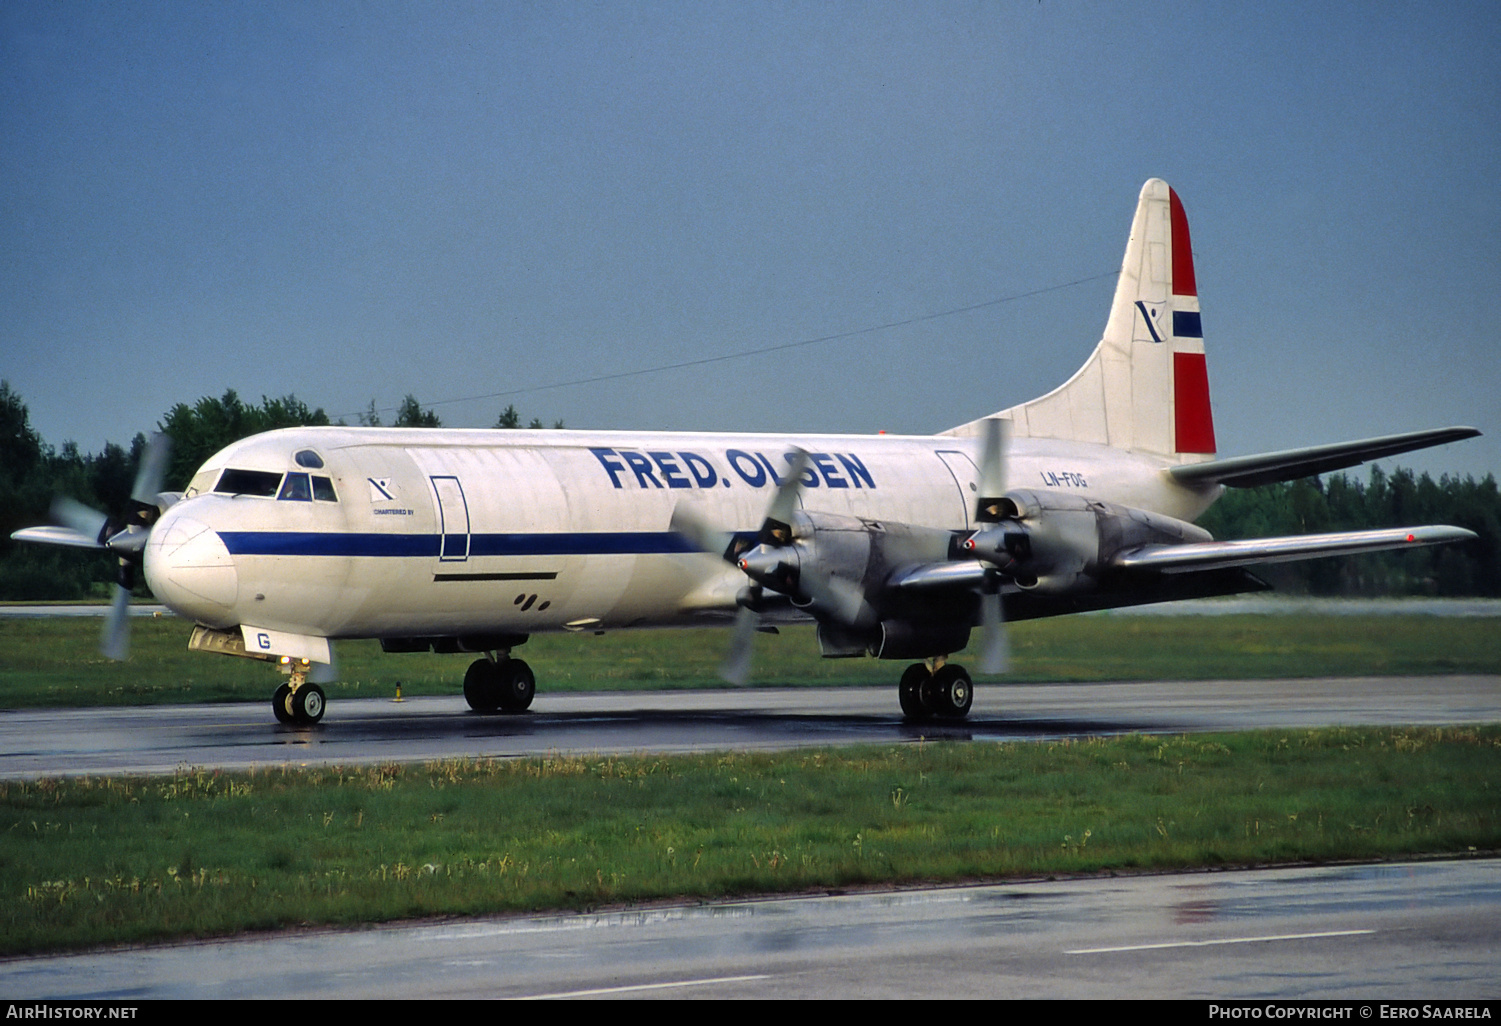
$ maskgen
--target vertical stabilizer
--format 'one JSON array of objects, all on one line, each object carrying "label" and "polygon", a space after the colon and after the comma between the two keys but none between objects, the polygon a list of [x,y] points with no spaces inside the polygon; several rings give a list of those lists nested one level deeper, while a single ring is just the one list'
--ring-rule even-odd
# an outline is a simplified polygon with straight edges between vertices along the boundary
[{"label": "vertical stabilizer", "polygon": [[[1178,196],[1165,182],[1152,178],[1142,188],[1104,336],[1089,359],[1068,382],[1044,396],[999,413],[1012,422],[1012,437],[1052,438],[1103,444],[1123,449],[1172,457],[1183,463],[1216,451],[1198,298],[1187,220]],[[955,429],[950,434],[967,435],[978,433],[978,421]]]}]

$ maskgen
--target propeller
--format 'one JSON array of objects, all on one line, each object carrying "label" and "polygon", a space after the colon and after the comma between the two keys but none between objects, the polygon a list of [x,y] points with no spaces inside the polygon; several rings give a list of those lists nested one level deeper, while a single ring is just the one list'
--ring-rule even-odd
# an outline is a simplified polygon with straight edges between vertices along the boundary
[{"label": "propeller", "polygon": [[129,649],[129,601],[151,528],[163,510],[178,499],[177,494],[160,492],[170,457],[170,437],[158,432],[151,437],[142,453],[130,497],[130,509],[120,517],[111,517],[75,500],[59,496],[49,509],[55,524],[13,532],[12,539],[78,547],[108,549],[118,557],[117,581],[110,610],[103,627],[100,647],[103,654],[114,660],[125,660]]},{"label": "propeller", "polygon": [[821,570],[805,550],[795,544],[793,524],[803,479],[811,458],[805,451],[795,448],[790,467],[777,488],[753,542],[749,543],[709,524],[689,508],[681,505],[674,511],[670,527],[700,551],[718,556],[746,573],[750,583],[737,594],[738,609],[729,650],[719,669],[721,677],[732,684],[742,684],[749,678],[754,635],[758,627],[763,599],[767,590],[786,596],[819,619],[831,619],[847,626],[862,625],[874,616],[860,585]]},{"label": "propeller", "polygon": [[[110,659],[122,661],[128,656],[130,627],[128,606],[131,592],[136,582],[136,569],[142,562],[145,545],[152,525],[159,518],[162,507],[157,505],[170,457],[171,440],[165,433],[154,433],[142,454],[131,494],[132,508],[117,531],[109,535],[103,544],[118,555],[118,571],[113,604],[105,623],[101,640],[101,652]],[[117,526],[111,522],[104,530]]]},{"label": "propeller", "polygon": [[330,659],[329,663],[314,663],[308,674],[308,682],[321,685],[334,683],[340,680],[338,658],[332,643],[330,642],[329,647]]},{"label": "propeller", "polygon": [[[718,669],[721,678],[730,684],[743,685],[749,678],[752,664],[754,636],[759,625],[759,613],[748,603],[739,603],[730,646]],[[760,589],[755,589],[758,598]]]},{"label": "propeller", "polygon": [[58,496],[51,505],[50,512],[53,520],[62,526],[57,530],[70,532],[78,540],[70,541],[59,538],[58,542],[86,547],[101,547],[109,534],[106,529],[109,521],[106,515],[70,498]]},{"label": "propeller", "polygon": [[[742,560],[745,554],[754,551],[753,564],[760,573],[775,573],[780,561],[771,555],[776,549],[789,545],[792,539],[791,517],[795,509],[802,475],[807,463],[807,454],[798,449],[789,473],[779,484],[754,542],[750,543],[710,524],[691,508],[681,505],[674,510],[670,524],[671,530],[688,540],[696,549],[719,557],[743,570]],[[737,594],[737,611],[729,649],[719,668],[719,676],[729,683],[740,685],[748,680],[752,662],[754,635],[759,625],[759,607],[764,594],[763,585],[752,576],[752,582]]]},{"label": "propeller", "polygon": [[[732,684],[743,684],[748,679],[751,663],[753,638],[759,623],[758,607],[764,593],[759,585],[751,584],[742,589],[737,596],[737,611],[730,647],[718,671],[721,678]],[[688,540],[696,549],[719,557],[735,565],[747,543],[710,525],[689,508],[680,505],[674,512],[671,521],[671,530]]]},{"label": "propeller", "polygon": [[[983,527],[960,546],[993,565],[981,587],[981,627],[982,637],[979,669],[983,674],[1005,673],[1009,667],[1009,642],[1005,626],[1000,591],[1006,569],[1016,562],[1007,544],[1014,536],[1000,527]],[[974,520],[978,524],[996,524],[1002,520],[1001,502],[1006,490],[1005,469],[1009,422],[998,417],[983,421],[979,492]]]}]

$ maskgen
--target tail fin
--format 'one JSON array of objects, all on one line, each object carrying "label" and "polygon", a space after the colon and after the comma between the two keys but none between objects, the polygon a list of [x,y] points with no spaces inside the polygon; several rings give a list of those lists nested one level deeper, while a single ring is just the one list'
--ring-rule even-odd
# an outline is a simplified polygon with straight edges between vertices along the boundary
[{"label": "tail fin", "polygon": [[[1195,275],[1186,216],[1178,196],[1165,182],[1152,178],[1142,188],[1104,336],[1085,364],[1064,384],[1048,394],[997,414],[1012,421],[1012,437],[1052,438],[1096,443],[1193,462],[1193,456],[1216,451]],[[953,429],[949,434],[966,435],[979,433],[979,421]]]}]

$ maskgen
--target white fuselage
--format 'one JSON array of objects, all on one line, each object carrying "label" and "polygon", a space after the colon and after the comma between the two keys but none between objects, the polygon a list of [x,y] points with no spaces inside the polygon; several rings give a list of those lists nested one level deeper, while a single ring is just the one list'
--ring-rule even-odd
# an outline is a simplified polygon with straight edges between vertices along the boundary
[{"label": "white fuselage", "polygon": [[[277,430],[236,443],[212,457],[154,528],[145,556],[146,579],[157,596],[179,614],[214,628],[255,627],[328,638],[515,633],[720,623],[746,579],[737,569],[694,550],[668,526],[679,503],[728,532],[755,532],[795,447],[811,454],[799,499],[806,510],[958,531],[971,527],[978,478],[979,442],[971,438],[849,435],[806,436],[562,431],[475,431],[327,427]],[[1008,455],[1007,487],[1070,492],[1192,521],[1218,492],[1177,486],[1164,471],[1167,460],[1084,443],[1019,438]],[[215,492],[226,468],[259,473],[268,484],[257,494]],[[319,498],[274,478],[280,474],[309,474],[327,479]]]}]

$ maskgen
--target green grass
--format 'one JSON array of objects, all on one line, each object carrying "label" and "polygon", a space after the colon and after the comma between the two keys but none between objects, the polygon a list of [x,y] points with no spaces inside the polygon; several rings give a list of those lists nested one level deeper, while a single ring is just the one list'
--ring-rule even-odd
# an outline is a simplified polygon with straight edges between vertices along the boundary
[{"label": "green grass", "polygon": [[1350,729],[1102,739],[1046,744],[934,744],[709,756],[450,761],[428,765],[269,770],[244,775],[185,770],[169,777],[0,782],[0,954],[304,925],[521,910],[589,908],[668,898],[700,898],[1078,873],[1411,856],[1501,849],[1501,727],[1480,728]]},{"label": "green grass", "polygon": [[[298,923],[346,924],[426,915],[621,905],[633,902],[1073,873],[1462,853],[1501,849],[1501,728],[1306,731],[1010,745],[950,744],[671,758],[563,758],[225,774],[193,770],[170,777],[0,783],[0,953],[263,930]],[[1248,615],[1198,618],[1087,616],[1014,624],[1012,680],[1133,680],[1501,672],[1501,619]],[[115,665],[96,655],[98,620],[0,620],[0,707],[264,700],[279,677],[267,664],[186,652],[186,625],[167,618],[135,621],[132,661]],[[726,630],[537,637],[521,651],[537,671],[543,691],[713,687]],[[343,679],[329,696],[457,693],[470,656],[384,655],[372,641],[337,644]],[[756,680],[765,685],[891,684],[901,664],[819,659],[810,630],[757,638]]]},{"label": "green grass", "polygon": [[[1254,615],[1207,617],[1153,617],[1089,615],[1019,623],[1011,627],[1012,681],[1070,681],[1501,673],[1501,617]],[[186,652],[188,625],[174,618],[135,620],[130,662],[112,664],[97,653],[99,620],[73,618],[0,620],[0,708],[265,700],[279,679],[274,668],[255,661]],[[729,641],[727,629],[611,633],[605,636],[538,635],[516,653],[532,664],[542,691],[719,687],[715,671]],[[391,695],[399,682],[407,695],[458,694],[471,655],[386,655],[374,641],[336,642],[342,681],[328,689],[330,698]],[[756,639],[755,683],[763,686],[893,684],[904,664],[865,659],[821,660],[810,628],[796,628]],[[955,658],[974,663],[973,653]]]}]

